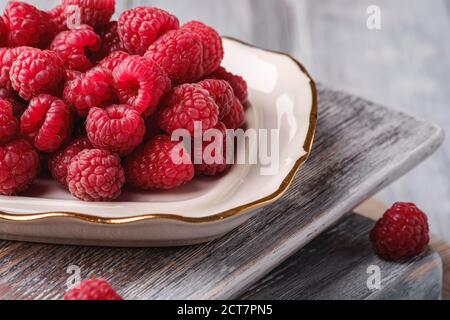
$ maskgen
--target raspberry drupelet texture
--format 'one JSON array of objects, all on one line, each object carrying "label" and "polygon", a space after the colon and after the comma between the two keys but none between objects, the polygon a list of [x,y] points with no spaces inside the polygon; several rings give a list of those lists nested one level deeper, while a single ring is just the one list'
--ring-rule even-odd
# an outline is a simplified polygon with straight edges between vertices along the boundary
[{"label": "raspberry drupelet texture", "polygon": [[151,45],[145,55],[145,58],[152,60],[160,66],[168,75],[174,84],[191,83],[195,82],[202,78],[203,74],[203,48],[201,38],[195,33],[185,30],[178,29],[168,32]]},{"label": "raspberry drupelet texture", "polygon": [[7,32],[6,25],[4,21],[3,17],[0,16],[0,47],[3,47],[7,46]]},{"label": "raspberry drupelet texture", "polygon": [[16,92],[4,88],[0,88],[0,99],[2,99],[8,102],[12,105],[13,109],[13,115],[18,118],[20,118],[26,108],[26,103],[19,97],[18,96]]},{"label": "raspberry drupelet texture", "polygon": [[71,80],[66,82],[63,95],[66,102],[74,107],[80,117],[86,117],[92,107],[104,107],[115,102],[116,97],[113,85],[113,78],[111,72],[107,69],[96,67],[81,75],[76,76]]},{"label": "raspberry drupelet texture", "polygon": [[67,69],[71,69],[84,72],[88,70],[94,66],[94,56],[98,53],[101,48],[101,39],[90,26],[83,25],[75,29],[59,33],[53,40],[50,46],[50,49],[58,53],[63,60]]},{"label": "raspberry drupelet texture", "polygon": [[117,51],[123,51],[124,47],[118,33],[118,25],[117,21],[112,21],[106,26],[100,29],[98,33],[102,40],[102,45],[101,49],[99,53],[99,60],[105,58],[110,54]]},{"label": "raspberry drupelet texture", "polygon": [[219,107],[219,119],[223,119],[230,111],[233,105],[235,98],[234,92],[232,88],[229,83],[223,80],[211,79],[207,79],[200,82],[199,81],[199,85],[209,92],[210,94],[216,102]]},{"label": "raspberry drupelet texture", "polygon": [[12,83],[10,77],[10,70],[13,63],[20,54],[25,51],[30,50],[38,50],[30,47],[22,46],[24,47],[8,48],[0,48],[0,87],[10,90],[13,90]]},{"label": "raspberry drupelet texture", "polygon": [[244,108],[242,104],[237,97],[235,99],[230,111],[222,120],[222,121],[228,129],[233,129],[233,130],[241,128],[244,125],[245,121],[245,113]]},{"label": "raspberry drupelet texture", "polygon": [[11,103],[5,100],[0,98],[0,144],[6,143],[16,137],[19,132],[19,123],[18,119],[14,116],[14,112],[13,107]]},{"label": "raspberry drupelet texture", "polygon": [[65,13],[68,19],[70,20],[72,16],[77,15],[77,10],[79,10],[80,23],[83,24],[89,25],[93,27],[100,27],[105,25],[109,23],[111,18],[115,11],[115,0],[63,0],[62,5],[65,9]]},{"label": "raspberry drupelet texture", "polygon": [[219,112],[219,108],[210,94],[200,86],[195,84],[185,84],[174,88],[170,96],[159,111],[159,116],[158,123],[161,129],[170,134],[179,129],[186,129],[193,135],[196,124],[201,124],[203,132],[216,126],[218,122]]},{"label": "raspberry drupelet texture", "polygon": [[63,31],[67,31],[68,30],[67,25],[67,19],[65,15],[65,8],[61,5],[60,5],[47,12],[50,18],[50,22],[53,24],[55,31],[56,35],[57,34]]},{"label": "raspberry drupelet texture", "polygon": [[132,187],[142,190],[170,190],[181,186],[191,181],[194,177],[195,171],[189,155],[182,143],[171,141],[171,137],[167,135],[158,135],[148,143],[140,148],[125,161],[125,166],[127,181]]},{"label": "raspberry drupelet texture", "polygon": [[88,136],[94,147],[111,151],[117,153],[121,156],[125,156],[132,152],[143,140],[145,133],[145,125],[144,120],[138,112],[126,105],[112,105],[105,109],[95,108],[91,109],[87,118],[86,127]]},{"label": "raspberry drupelet texture", "polygon": [[82,151],[86,149],[93,149],[92,144],[86,136],[82,136],[75,139],[65,148],[53,154],[50,158],[48,162],[48,167],[51,174],[53,178],[57,181],[63,186],[67,188],[67,184],[66,180],[67,176],[67,169],[72,159]]},{"label": "raspberry drupelet texture", "polygon": [[17,139],[3,146],[0,146],[0,194],[8,196],[18,194],[27,190],[30,185],[36,178],[38,174],[40,165],[39,160],[39,156],[28,141],[21,139]]},{"label": "raspberry drupelet texture", "polygon": [[12,86],[24,100],[29,100],[40,94],[46,93],[57,94],[61,88],[64,75],[64,63],[55,52],[49,50],[43,51],[34,49],[36,50],[24,50],[14,61],[10,70],[10,78],[12,82]]},{"label": "raspberry drupelet texture", "polygon": [[374,228],[371,232],[370,237],[375,252],[383,258],[389,261],[395,261],[416,256],[425,251],[430,241],[428,220],[426,215],[412,203],[395,203],[383,216],[376,224]]},{"label": "raspberry drupelet texture", "polygon": [[72,132],[73,118],[70,108],[62,100],[50,95],[44,94],[38,96],[30,101],[30,103],[21,118],[21,133],[27,136],[37,150],[47,153],[53,152],[59,149],[69,138]]},{"label": "raspberry drupelet texture", "polygon": [[149,7],[138,7],[126,11],[121,14],[118,21],[118,30],[124,46],[129,53],[140,55],[144,55],[147,50],[156,40],[167,32],[179,28],[179,22],[176,17],[165,11],[157,8]]},{"label": "raspberry drupelet texture", "polygon": [[113,200],[120,196],[122,188],[125,182],[125,178],[124,171],[120,162],[120,157],[105,150],[93,149],[87,149],[82,151],[72,159],[68,167],[66,181],[70,192],[74,196],[84,201],[104,201]]},{"label": "raspberry drupelet texture", "polygon": [[123,51],[115,51],[110,54],[105,58],[99,62],[98,67],[101,67],[113,72],[116,67],[123,61],[130,56],[129,54]]},{"label": "raspberry drupelet texture", "polygon": [[166,73],[155,63],[139,56],[129,56],[113,70],[114,84],[119,99],[122,104],[127,104],[142,114],[149,115],[154,113],[161,99],[168,90],[170,90],[171,83]]},{"label": "raspberry drupelet texture", "polygon": [[221,37],[214,29],[208,26],[201,22],[197,21],[192,21],[182,26],[182,29],[191,31],[199,36],[202,42],[203,50],[203,69],[204,75],[208,75],[218,69],[224,57],[224,50]]},{"label": "raspberry drupelet texture", "polygon": [[116,292],[112,287],[106,280],[100,279],[90,279],[83,282],[77,287],[72,289],[65,294],[64,300],[105,300],[123,300],[123,298],[119,295]]},{"label": "raspberry drupelet texture", "polygon": [[238,97],[242,104],[245,105],[248,101],[248,87],[246,81],[240,75],[235,75],[229,72],[223,67],[219,67],[215,72],[208,76],[208,78],[212,78],[224,80],[230,84],[234,91],[235,96]]}]

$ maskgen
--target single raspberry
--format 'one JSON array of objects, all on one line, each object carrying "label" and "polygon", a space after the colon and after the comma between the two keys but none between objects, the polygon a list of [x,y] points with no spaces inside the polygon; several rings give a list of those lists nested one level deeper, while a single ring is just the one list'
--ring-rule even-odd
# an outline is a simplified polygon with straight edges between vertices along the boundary
[{"label": "single raspberry", "polygon": [[167,135],[159,135],[139,149],[128,158],[124,164],[128,183],[133,187],[143,190],[168,190],[176,188],[185,184],[193,179],[195,171],[189,155],[182,143],[171,141],[171,137]]},{"label": "single raspberry", "polygon": [[65,63],[66,64],[66,68],[85,72],[94,66],[94,57],[101,48],[101,38],[96,34],[92,28],[86,25],[82,25],[76,29],[60,32],[53,40],[50,46],[50,49],[58,53]]},{"label": "single raspberry", "polygon": [[103,68],[96,67],[92,69],[85,74],[79,75],[72,75],[73,79],[67,82],[66,82],[63,95],[66,102],[74,107],[79,115],[83,117],[86,117],[90,109],[94,107],[104,107],[115,102],[116,97],[113,85],[113,78],[111,72]]},{"label": "single raspberry", "polygon": [[123,51],[115,51],[110,54],[105,58],[101,61],[99,62],[98,67],[100,67],[104,68],[113,72],[116,67],[123,61],[130,56],[129,55],[129,54]]},{"label": "single raspberry", "polygon": [[117,21],[112,21],[106,26],[100,29],[98,33],[102,40],[102,45],[101,49],[99,53],[99,60],[104,58],[114,52],[119,51],[123,51],[124,47],[118,33],[118,25]]},{"label": "single raspberry", "polygon": [[182,29],[191,31],[195,33],[200,36],[203,46],[203,69],[204,75],[208,75],[218,69],[224,57],[224,50],[222,42],[222,39],[218,33],[212,28],[199,21],[191,21],[183,26]]},{"label": "single raspberry", "polygon": [[14,91],[3,88],[0,88],[0,99],[2,99],[8,102],[12,105],[13,109],[13,115],[18,118],[20,118],[26,108],[26,102],[21,99]]},{"label": "single raspberry", "polygon": [[100,279],[90,279],[85,281],[84,281],[77,287],[72,289],[65,294],[64,300],[123,300],[123,298],[119,295],[116,292],[112,287],[106,280]]},{"label": "single raspberry", "polygon": [[50,95],[42,94],[31,100],[27,109],[21,117],[21,133],[28,136],[37,150],[48,153],[56,151],[71,136],[73,117],[70,108],[62,100]]},{"label": "single raspberry", "polygon": [[84,201],[103,201],[114,200],[120,196],[122,187],[125,182],[125,178],[124,171],[120,162],[120,157],[105,150],[93,149],[81,151],[78,155],[73,158],[68,166],[66,182],[72,195]]},{"label": "single raspberry", "polygon": [[2,144],[9,141],[17,136],[19,132],[19,122],[13,113],[13,107],[11,103],[3,99],[0,99],[0,143]]},{"label": "single raspberry", "polygon": [[30,185],[36,178],[38,174],[40,165],[38,154],[28,142],[22,139],[18,139],[9,143],[4,146],[0,146],[0,194],[5,195],[14,195],[26,191]]},{"label": "single raspberry", "polygon": [[30,47],[25,47],[7,48],[0,48],[0,87],[9,90],[13,90],[12,83],[10,77],[10,70],[13,63],[20,54],[25,51],[30,50],[38,50]]},{"label": "single raspberry", "polygon": [[163,96],[170,88],[171,84],[170,80],[163,70],[158,65],[139,56],[130,56],[117,66],[113,71],[114,83],[120,102],[124,104],[128,104],[139,112],[147,115],[151,115],[155,112],[160,100]]},{"label": "single raspberry", "polygon": [[235,99],[234,92],[232,88],[229,83],[223,80],[207,79],[200,82],[198,84],[206,90],[207,90],[216,102],[219,107],[219,119],[223,119],[230,111],[233,105]]},{"label": "single raspberry", "polygon": [[94,149],[91,143],[87,137],[83,136],[84,137],[79,137],[74,140],[65,148],[57,152],[51,156],[48,162],[48,167],[52,177],[56,180],[62,185],[67,188],[67,184],[66,180],[67,176],[67,168],[73,158],[77,155],[82,151],[86,149]]},{"label": "single raspberry", "polygon": [[64,66],[63,62],[56,53],[51,51],[31,50],[26,50],[19,55],[15,60],[10,71],[10,77],[13,87],[23,99],[28,100],[42,93],[51,93],[56,94],[60,89],[64,75]]},{"label": "single raspberry", "polygon": [[74,21],[74,23],[84,24],[89,25],[93,27],[100,27],[108,24],[111,18],[115,11],[115,0],[63,0],[62,4],[65,9],[66,16],[70,21],[78,19],[79,17],[80,21]]},{"label": "single raspberry", "polygon": [[179,28],[179,22],[176,17],[165,11],[157,8],[149,7],[138,7],[125,11],[120,16],[118,22],[118,28],[119,34],[127,51],[133,54],[143,55],[147,50],[156,40],[167,32]]},{"label": "single raspberry", "polygon": [[56,34],[68,30],[67,25],[67,19],[65,13],[65,8],[61,5],[60,5],[47,12],[50,18],[50,20],[53,25]]},{"label": "single raspberry", "polygon": [[199,85],[191,84],[185,84],[174,88],[173,92],[159,112],[158,124],[164,131],[170,134],[179,129],[186,129],[193,135],[196,124],[201,124],[203,132],[216,126],[218,122],[219,108],[210,94]]},{"label": "single raspberry", "polygon": [[244,125],[245,121],[245,113],[244,108],[242,104],[237,97],[236,99],[235,97],[232,107],[230,111],[222,120],[222,121],[228,129],[232,129],[234,130],[240,128]]},{"label": "single raspberry", "polygon": [[126,105],[112,105],[105,109],[95,108],[91,109],[87,118],[86,128],[89,139],[96,148],[108,150],[121,156],[125,156],[132,152],[137,146],[141,144],[145,134],[145,125],[144,120],[138,112]]},{"label": "single raspberry", "polygon": [[7,44],[7,31],[8,33],[3,17],[0,16],[0,47],[5,47]]},{"label": "single raspberry", "polygon": [[248,87],[246,81],[241,76],[232,74],[222,67],[221,67],[215,71],[215,72],[208,76],[208,78],[220,79],[229,82],[234,91],[236,98],[237,96],[244,106],[248,101]]},{"label": "single raspberry", "polygon": [[414,257],[425,251],[430,240],[429,233],[429,228],[427,216],[412,203],[395,203],[383,216],[376,224],[370,234],[370,238],[375,252],[383,258],[390,261],[397,261],[404,258]]},{"label": "single raspberry", "polygon": [[50,17],[47,13],[40,10],[29,4],[16,1],[10,1],[5,9],[4,18],[8,34],[8,43],[9,47],[26,46],[45,48],[51,40],[54,31],[50,23]]}]

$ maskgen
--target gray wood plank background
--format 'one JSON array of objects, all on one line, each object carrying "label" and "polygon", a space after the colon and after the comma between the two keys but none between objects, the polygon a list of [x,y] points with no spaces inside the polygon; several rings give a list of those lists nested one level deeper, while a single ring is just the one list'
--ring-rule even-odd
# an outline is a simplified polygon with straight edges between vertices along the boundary
[{"label": "gray wood plank background", "polygon": [[[118,11],[137,5],[155,5],[173,12],[183,20],[198,19],[213,25],[223,34],[237,37],[260,46],[289,52],[305,64],[314,77],[332,87],[344,90],[388,106],[399,109],[428,120],[434,121],[444,128],[450,128],[450,42],[448,36],[450,32],[450,0],[300,0],[162,0],[156,1],[118,0]],[[402,201],[414,201],[429,214],[434,233],[450,242],[450,177],[448,170],[450,163],[450,139],[438,154],[389,188],[382,192],[381,198],[387,202]],[[370,30],[366,28],[367,7],[374,4],[381,8],[382,30]],[[60,1],[26,0],[43,8],[48,8]],[[7,1],[1,0],[0,5],[2,10]]]}]

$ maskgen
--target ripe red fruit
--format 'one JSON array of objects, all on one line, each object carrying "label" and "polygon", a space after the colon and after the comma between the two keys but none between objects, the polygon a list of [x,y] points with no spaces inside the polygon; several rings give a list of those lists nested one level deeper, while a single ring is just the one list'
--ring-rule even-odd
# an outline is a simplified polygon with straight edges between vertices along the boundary
[{"label": "ripe red fruit", "polygon": [[65,8],[61,5],[60,5],[47,12],[50,18],[50,22],[52,23],[55,30],[55,34],[57,34],[63,31],[67,31],[68,30],[67,25],[67,21],[65,13]]},{"label": "ripe red fruit", "polygon": [[[80,24],[84,24],[89,25],[93,27],[100,27],[108,24],[111,18],[115,11],[115,0],[63,0],[62,5],[65,9],[66,16],[70,21],[77,22]],[[78,17],[81,21],[75,21]]]},{"label": "ripe red fruit", "polygon": [[20,118],[26,108],[25,101],[24,101],[20,98],[18,96],[14,91],[3,88],[0,88],[0,99],[2,99],[8,102],[12,105],[13,109],[13,115],[18,118]]},{"label": "ripe red fruit", "polygon": [[383,258],[390,261],[397,261],[404,258],[408,258],[416,256],[425,251],[430,241],[428,220],[426,215],[412,203],[395,203],[383,216],[376,224],[370,234],[370,238],[375,252]]},{"label": "ripe red fruit", "polygon": [[3,17],[0,16],[0,47],[5,47],[7,44],[7,32],[6,25],[4,21]]},{"label": "ripe red fruit", "polygon": [[208,78],[220,79],[229,82],[234,91],[235,96],[238,97],[242,104],[245,105],[248,101],[248,87],[246,81],[241,76],[232,74],[222,67],[219,67],[216,71],[209,75]]},{"label": "ripe red fruit", "polygon": [[230,111],[234,103],[235,99],[234,93],[232,88],[229,83],[223,80],[211,79],[207,79],[197,83],[202,87],[209,92],[209,93],[213,98],[219,107],[219,119],[223,119]]},{"label": "ripe red fruit", "polygon": [[101,279],[91,279],[83,282],[77,287],[67,292],[64,297],[64,300],[123,300],[122,296],[119,296],[109,283],[105,280]]},{"label": "ripe red fruit", "polygon": [[99,62],[98,67],[101,67],[113,72],[116,67],[123,61],[130,56],[129,55],[129,54],[123,51],[115,51],[110,54],[101,61]]},{"label": "ripe red fruit", "polygon": [[58,150],[67,140],[72,132],[73,118],[70,108],[62,100],[50,95],[42,94],[31,100],[28,107],[21,118],[21,133],[28,137],[38,151],[49,153]]},{"label": "ripe red fruit", "polygon": [[117,21],[112,21],[107,25],[99,30],[99,33],[98,33],[102,40],[102,46],[100,51],[98,54],[101,59],[106,57],[110,54],[117,51],[123,51],[124,47],[118,33],[118,25]]},{"label": "ripe red fruit", "polygon": [[232,106],[230,111],[222,120],[222,121],[228,129],[232,129],[234,130],[240,128],[244,125],[245,121],[245,113],[243,105],[241,103],[238,98],[235,98]]},{"label": "ripe red fruit", "polygon": [[10,77],[10,70],[13,63],[20,54],[25,51],[30,50],[38,50],[30,47],[25,47],[7,48],[0,48],[0,87],[9,90],[13,90],[12,83]]},{"label": "ripe red fruit", "polygon": [[0,144],[5,143],[16,137],[19,132],[19,122],[13,113],[13,107],[11,103],[3,99],[0,99]]}]

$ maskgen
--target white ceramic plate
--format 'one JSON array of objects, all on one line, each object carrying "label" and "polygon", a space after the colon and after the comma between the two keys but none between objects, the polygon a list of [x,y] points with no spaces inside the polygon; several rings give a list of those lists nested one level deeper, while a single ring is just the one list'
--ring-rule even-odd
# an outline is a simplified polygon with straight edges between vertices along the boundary
[{"label": "white ceramic plate", "polygon": [[116,202],[84,202],[76,200],[53,180],[39,180],[26,195],[19,197],[0,196],[0,239],[53,243],[116,246],[159,246],[192,244],[214,239],[230,231],[252,217],[260,208],[277,200],[288,188],[300,166],[305,162],[311,149],[317,118],[317,97],[315,84],[301,65],[289,56],[256,48],[227,37],[224,41],[226,55],[224,65],[231,71],[243,75],[248,82],[251,105],[246,111],[247,129],[280,129],[279,170],[274,175],[261,175],[261,165],[236,165],[223,177],[211,179],[198,179],[182,188],[169,192],[151,193],[126,191]]}]

